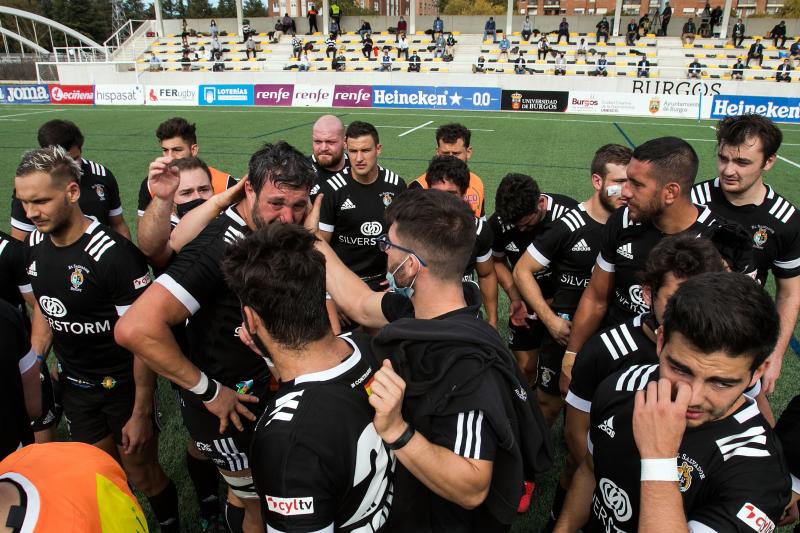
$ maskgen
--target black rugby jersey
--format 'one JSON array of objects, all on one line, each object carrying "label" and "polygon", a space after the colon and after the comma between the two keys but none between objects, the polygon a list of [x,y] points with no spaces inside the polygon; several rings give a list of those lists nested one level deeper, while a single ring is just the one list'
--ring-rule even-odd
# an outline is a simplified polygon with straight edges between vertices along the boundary
[{"label": "black rugby jersey", "polygon": [[[113,173],[102,165],[86,159],[82,159],[80,165],[81,169],[80,184],[80,197],[78,202],[82,212],[88,217],[106,225],[110,224],[110,217],[124,214],[123,213],[118,183]],[[29,233],[33,232],[37,228],[27,217],[22,204],[17,198],[14,191],[12,195],[11,212],[11,226],[17,229]]]},{"label": "black rugby jersey", "polygon": [[20,375],[30,369],[36,362],[36,355],[31,348],[24,319],[20,311],[7,302],[0,300],[0,338],[4,344],[0,353],[0,420],[2,420],[2,431],[0,431],[0,461],[22,445],[31,444],[34,439],[24,399],[24,391]]},{"label": "black rugby jersey", "polygon": [[[506,224],[496,212],[488,219],[493,238],[492,254],[495,258],[504,258],[508,268],[512,270],[529,245],[546,226],[559,218],[569,211],[577,207],[578,202],[570,197],[558,194],[543,194],[547,199],[547,213],[543,220],[535,227],[527,231],[521,231],[513,224]],[[552,270],[544,269],[535,276],[545,298],[551,298],[554,289],[551,279]]]},{"label": "black rugby jersey", "polygon": [[464,276],[465,280],[472,279],[472,274],[478,263],[483,263],[492,259],[492,251],[493,237],[488,222],[480,218],[475,218],[476,234],[475,243],[469,260],[466,267]]},{"label": "black rugby jersey", "polygon": [[569,211],[545,228],[527,248],[527,252],[541,265],[552,270],[551,282],[555,287],[552,301],[550,307],[557,313],[565,313],[572,318],[582,294],[590,279],[596,256],[600,248],[603,225],[592,218],[586,211],[583,205],[579,204],[577,208]]},{"label": "black rugby jersey", "polygon": [[[732,415],[685,431],[679,450],[676,466],[684,510],[691,531],[699,532],[718,531],[733,532],[772,531],[782,514],[790,494],[790,481],[780,445],[770,426],[761,415],[754,401],[745,397],[745,403]],[[640,510],[640,456],[633,437],[632,422],[635,393],[659,378],[658,365],[634,365],[627,370],[614,374],[602,383],[594,399],[590,416],[589,449],[593,456],[597,486],[593,495],[588,524],[584,529],[587,533],[614,531],[637,532]]]},{"label": "black rugby jersey", "polygon": [[[628,207],[621,207],[610,216],[604,228],[601,249],[596,259],[598,265],[602,270],[614,274],[614,293],[606,314],[606,323],[615,324],[620,323],[639,314],[649,312],[649,307],[644,303],[639,275],[643,271],[650,251],[666,235],[649,222],[635,222],[630,218]],[[707,207],[697,206],[698,215],[693,224],[682,233],[686,234],[709,237],[719,225],[719,220]]]},{"label": "black rugby jersey", "polygon": [[128,379],[132,377],[133,361],[131,353],[114,341],[114,328],[118,318],[127,310],[150,283],[150,275],[143,255],[132,243],[109,228],[92,220],[81,237],[69,246],[58,247],[53,244],[51,238],[36,231],[29,236],[30,247],[27,271],[35,297],[52,330],[55,353],[64,372],[71,377],[97,384],[107,377]]},{"label": "black rugby jersey", "polygon": [[739,224],[752,235],[754,261],[757,269],[757,279],[763,285],[766,281],[770,269],[778,278],[790,278],[800,274],[800,215],[793,204],[780,195],[770,186],[766,184],[767,192],[761,205],[750,205],[737,206],[730,203],[726,198],[719,184],[719,178],[696,184],[691,193],[693,202],[709,206],[714,213]]},{"label": "black rugby jersey", "polygon": [[315,156],[313,154],[307,157],[312,164],[312,165],[316,174],[315,184],[310,193],[312,200],[319,192],[321,186],[325,181],[341,172],[350,171],[350,161],[345,150],[343,157],[344,161],[344,167],[338,171],[330,171],[320,166]]},{"label": "black rugby jersey", "polygon": [[188,319],[187,332],[189,351],[187,355],[198,368],[212,378],[231,388],[244,390],[252,387],[250,379],[261,384],[268,379],[268,369],[263,359],[255,355],[239,338],[242,317],[239,299],[226,284],[220,265],[228,245],[246,237],[251,231],[233,205],[214,220],[174,258],[164,274],[155,280],[168,290],[193,315]]},{"label": "black rugby jersey", "polygon": [[780,417],[775,427],[775,431],[782,445],[791,475],[793,492],[800,494],[800,395],[796,395],[789,403]]},{"label": "black rugby jersey", "polygon": [[320,187],[319,192],[324,194],[320,214],[319,229],[333,234],[330,243],[332,248],[349,269],[362,278],[372,278],[386,274],[386,254],[380,251],[376,245],[376,237],[389,231],[385,222],[384,213],[395,197],[406,189],[406,184],[402,178],[391,170],[378,166],[378,175],[375,181],[368,185],[361,184],[352,177],[348,168],[325,181]]},{"label": "black rugby jersey", "polygon": [[647,335],[643,329],[643,320],[646,315],[639,315],[622,323],[606,329],[592,336],[580,350],[575,361],[568,393],[565,401],[573,407],[586,413],[590,412],[593,397],[599,385],[609,376],[623,369],[635,365],[657,364],[658,360],[655,343]]},{"label": "black rugby jersey", "polygon": [[364,335],[340,337],[352,345],[353,353],[334,368],[300,376],[292,381],[282,383],[275,396],[267,405],[256,427],[250,454],[253,476],[261,503],[262,516],[269,532],[380,532],[387,520],[393,496],[393,479],[396,459],[377,433],[373,424],[374,412],[368,401],[372,376],[377,367],[369,347],[370,339]]},{"label": "black rugby jersey", "polygon": [[8,302],[19,309],[24,311],[24,301],[21,294],[31,292],[31,288],[26,271],[27,265],[27,251],[26,245],[0,230],[0,298]]}]

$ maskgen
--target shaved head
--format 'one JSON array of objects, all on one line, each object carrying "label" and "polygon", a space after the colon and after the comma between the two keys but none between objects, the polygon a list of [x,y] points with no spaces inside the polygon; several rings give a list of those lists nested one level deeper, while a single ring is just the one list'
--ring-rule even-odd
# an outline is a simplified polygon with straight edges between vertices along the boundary
[{"label": "shaved head", "polygon": [[325,169],[332,171],[340,171],[344,166],[345,129],[341,120],[337,117],[333,115],[322,115],[315,123],[312,129],[312,148],[313,154],[318,164]]}]

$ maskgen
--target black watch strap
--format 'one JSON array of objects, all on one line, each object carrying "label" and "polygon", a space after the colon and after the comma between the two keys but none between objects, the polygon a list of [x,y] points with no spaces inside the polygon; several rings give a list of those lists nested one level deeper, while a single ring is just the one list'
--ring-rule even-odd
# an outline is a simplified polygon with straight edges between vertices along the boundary
[{"label": "black watch strap", "polygon": [[404,447],[411,439],[415,433],[415,429],[410,425],[412,424],[408,424],[405,430],[398,439],[391,443],[386,443],[387,447],[391,450],[398,450]]}]

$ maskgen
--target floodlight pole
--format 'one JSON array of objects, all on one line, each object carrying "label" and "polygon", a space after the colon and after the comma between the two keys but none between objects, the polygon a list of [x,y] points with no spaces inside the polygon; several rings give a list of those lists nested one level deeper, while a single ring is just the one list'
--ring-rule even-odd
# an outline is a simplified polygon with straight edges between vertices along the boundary
[{"label": "floodlight pole", "polygon": [[330,33],[330,4],[329,0],[322,0],[322,9],[323,35],[327,38]]},{"label": "floodlight pole", "polygon": [[613,36],[619,36],[619,31],[621,22],[623,1],[621,0],[616,0],[613,27]]},{"label": "floodlight pole", "polygon": [[508,0],[507,7],[506,21],[506,25],[505,36],[507,37],[512,34],[512,20],[513,12],[514,0]]},{"label": "floodlight pole", "polygon": [[158,32],[158,37],[163,38],[165,35],[163,18],[161,0],[154,0],[154,8],[156,20],[156,28]]},{"label": "floodlight pole", "polygon": [[243,22],[243,13],[242,0],[235,0],[236,11],[237,21],[237,28],[239,36],[243,36],[243,30],[242,32]]},{"label": "floodlight pole", "polygon": [[410,0],[409,7],[409,19],[410,17],[409,26],[410,32],[409,37],[416,34],[416,18],[417,4],[417,0]]},{"label": "floodlight pole", "polygon": [[[732,7],[732,0],[725,0],[723,12],[722,26],[720,32],[720,38],[727,38],[727,34],[730,20],[730,15]],[[713,33],[713,27],[712,30]]]}]

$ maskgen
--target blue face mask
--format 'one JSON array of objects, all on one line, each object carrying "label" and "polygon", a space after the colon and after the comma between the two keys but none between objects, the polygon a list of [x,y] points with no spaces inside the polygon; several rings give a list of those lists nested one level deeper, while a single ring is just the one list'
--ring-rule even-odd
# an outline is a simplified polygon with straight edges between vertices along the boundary
[{"label": "blue face mask", "polygon": [[414,290],[413,286],[416,279],[416,274],[408,287],[399,287],[396,282],[395,278],[395,274],[411,256],[409,255],[391,272],[387,272],[386,279],[388,282],[391,290],[399,295],[410,299],[414,295]]}]

